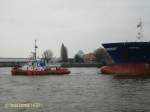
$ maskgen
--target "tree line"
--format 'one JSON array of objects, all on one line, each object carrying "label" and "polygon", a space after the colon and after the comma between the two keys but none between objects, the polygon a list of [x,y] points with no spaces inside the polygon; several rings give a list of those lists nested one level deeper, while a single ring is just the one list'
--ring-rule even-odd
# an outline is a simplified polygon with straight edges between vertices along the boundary
[{"label": "tree line", "polygon": [[[106,50],[104,48],[100,47],[101,48],[98,48],[91,53],[94,57],[95,57],[93,62],[95,63],[110,64],[113,62],[110,56]],[[60,58],[57,59],[57,62],[66,63],[71,61],[68,59],[68,51],[66,46],[62,43],[60,51]],[[85,63],[85,62],[84,58],[88,55],[86,54],[81,50],[79,50],[74,56],[71,62],[74,63]],[[48,63],[52,62],[53,58],[53,52],[49,49],[48,49],[44,51],[42,55],[42,59],[43,59]]]}]

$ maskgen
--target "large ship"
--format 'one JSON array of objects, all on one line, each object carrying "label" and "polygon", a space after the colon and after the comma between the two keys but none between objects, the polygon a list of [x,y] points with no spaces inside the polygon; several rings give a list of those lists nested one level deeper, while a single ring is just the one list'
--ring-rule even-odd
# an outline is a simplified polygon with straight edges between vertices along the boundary
[{"label": "large ship", "polygon": [[136,42],[124,42],[112,43],[108,43],[102,44],[104,47],[108,52],[112,58],[114,62],[114,63],[110,65],[104,66],[101,68],[101,72],[105,74],[116,74],[123,75],[121,74],[128,75],[150,75],[150,42],[142,41],[141,41],[143,37],[142,26],[142,22],[140,19],[139,25],[138,23],[137,27],[139,30],[137,34],[137,38],[139,40]]},{"label": "large ship", "polygon": [[121,42],[123,43],[113,43],[103,44],[103,45],[106,49],[113,59],[115,63],[123,63],[121,64],[126,63],[150,63],[150,42],[123,42],[125,43]]}]

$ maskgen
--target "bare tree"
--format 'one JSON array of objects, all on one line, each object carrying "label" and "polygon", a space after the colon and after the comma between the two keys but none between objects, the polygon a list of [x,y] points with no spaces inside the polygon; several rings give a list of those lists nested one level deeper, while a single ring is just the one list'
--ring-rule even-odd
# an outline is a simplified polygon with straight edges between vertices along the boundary
[{"label": "bare tree", "polygon": [[83,63],[85,61],[83,60],[84,52],[81,50],[80,49],[74,57],[74,61],[79,63]]},{"label": "bare tree", "polygon": [[48,64],[51,59],[52,59],[53,55],[52,51],[50,50],[45,50],[42,55],[42,57]]},{"label": "bare tree", "polygon": [[107,51],[103,48],[99,48],[94,51],[94,52],[96,59],[96,61],[101,63],[104,64],[111,64],[112,62],[112,60],[110,56]]},{"label": "bare tree", "polygon": [[81,58],[83,58],[84,54],[85,53],[81,50],[80,49],[77,53],[77,55]]},{"label": "bare tree", "polygon": [[32,51],[28,58],[30,60],[34,60],[35,58],[35,53],[33,52]]}]

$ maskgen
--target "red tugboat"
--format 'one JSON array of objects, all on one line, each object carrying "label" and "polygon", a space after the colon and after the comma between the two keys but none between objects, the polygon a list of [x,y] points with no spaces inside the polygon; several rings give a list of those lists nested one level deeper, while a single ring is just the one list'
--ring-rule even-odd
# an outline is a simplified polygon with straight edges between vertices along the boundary
[{"label": "red tugboat", "polygon": [[34,69],[28,69],[24,70],[19,68],[14,67],[11,71],[12,75],[30,75],[28,76],[33,75],[59,75],[70,74],[70,71],[68,69],[62,68],[58,66],[49,66],[44,69],[36,69],[38,68]]},{"label": "red tugboat", "polygon": [[101,67],[100,69],[102,74],[117,75],[131,75],[133,76],[138,75],[142,76],[145,75],[149,75],[150,77],[150,42],[145,41],[144,43],[144,40],[141,41],[143,38],[142,27],[142,22],[140,19],[140,23],[137,26],[137,27],[139,30],[137,37],[140,41],[136,42],[127,42],[111,43],[107,43],[103,44],[104,47],[108,52],[114,61],[114,64]]},{"label": "red tugboat", "polygon": [[29,75],[27,76],[36,75],[41,75],[39,76],[46,75],[51,75],[52,73],[52,75],[56,74],[54,75],[59,75],[70,74],[70,72],[67,68],[63,68],[60,66],[51,66],[47,65],[44,61],[38,60],[36,58],[36,48],[37,50],[36,39],[35,41],[35,50],[34,57],[35,55],[34,60],[35,61],[32,61],[28,64],[21,67],[16,66],[12,68],[11,73],[13,75]]}]

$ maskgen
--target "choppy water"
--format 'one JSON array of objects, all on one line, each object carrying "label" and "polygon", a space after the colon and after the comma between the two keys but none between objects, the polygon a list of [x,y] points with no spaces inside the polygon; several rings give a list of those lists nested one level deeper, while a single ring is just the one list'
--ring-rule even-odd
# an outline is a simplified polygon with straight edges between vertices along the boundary
[{"label": "choppy water", "polygon": [[[110,76],[99,74],[97,68],[70,68],[72,73],[70,75],[62,76],[11,76],[10,72],[10,68],[0,68],[0,112],[150,112],[150,77],[122,77]],[[10,107],[6,108],[5,106],[10,103],[14,104],[33,103],[40,103],[42,106],[38,108],[21,108],[23,107],[17,108]]]}]

